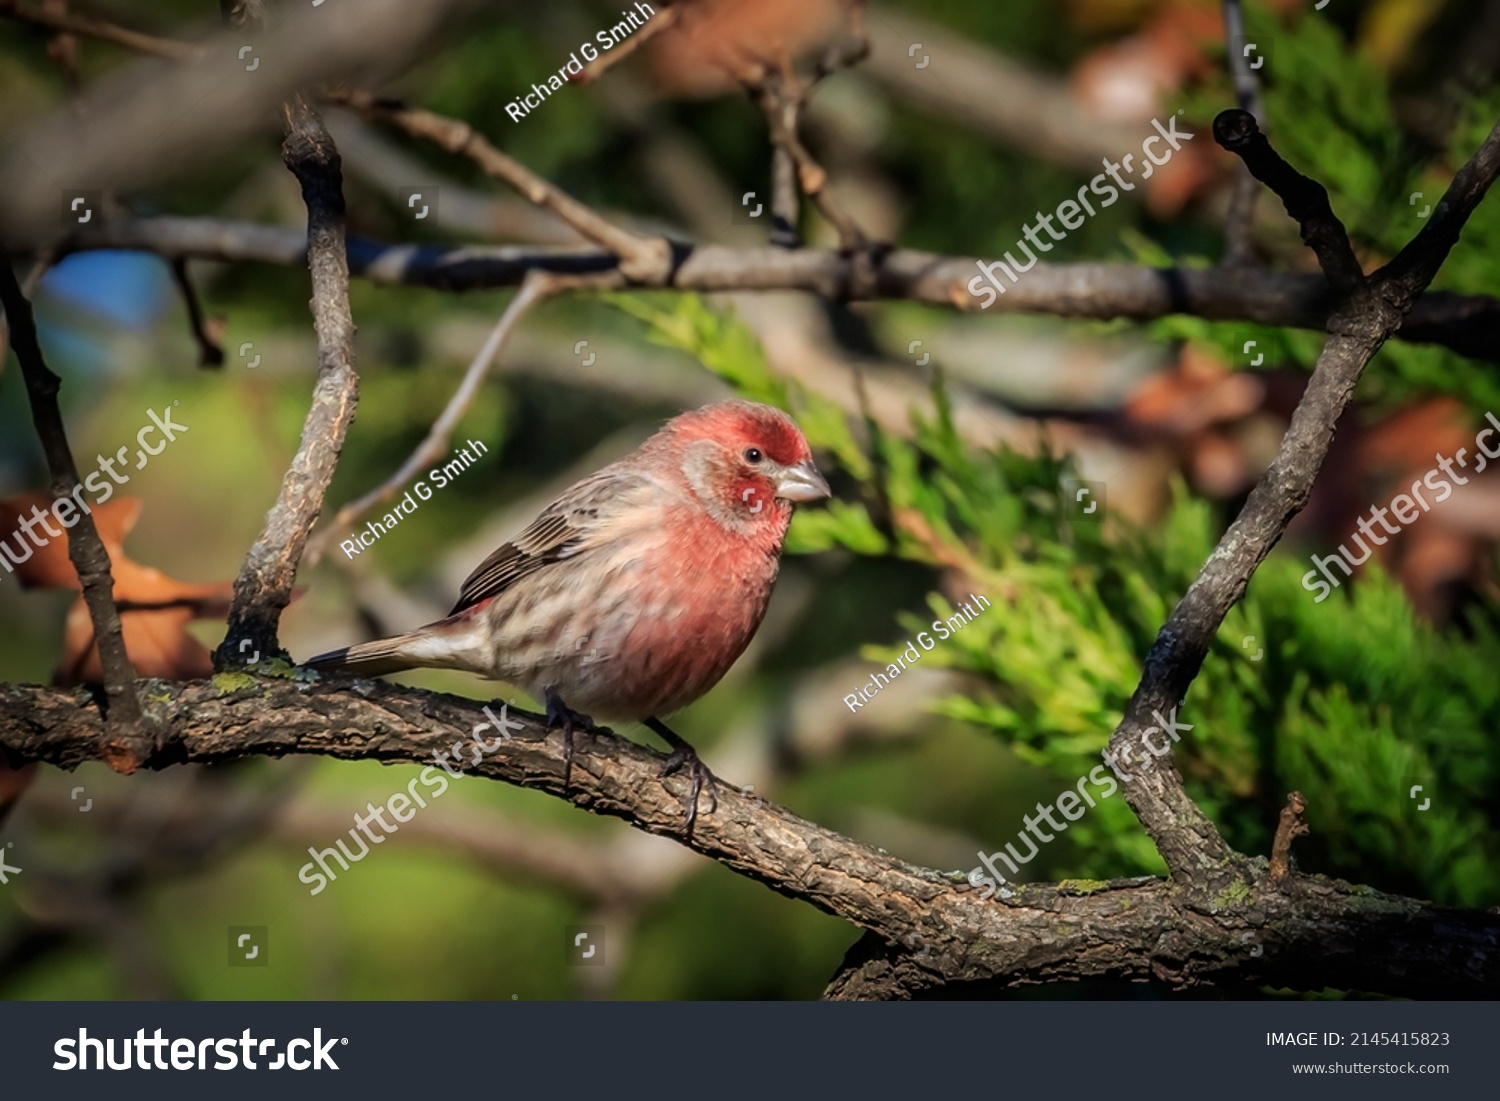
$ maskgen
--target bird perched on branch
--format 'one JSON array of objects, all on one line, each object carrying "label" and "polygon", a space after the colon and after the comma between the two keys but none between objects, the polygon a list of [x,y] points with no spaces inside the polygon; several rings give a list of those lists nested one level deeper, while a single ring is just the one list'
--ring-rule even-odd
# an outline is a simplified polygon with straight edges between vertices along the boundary
[{"label": "bird perched on branch", "polygon": [[795,503],[816,501],[831,495],[801,431],[785,413],[765,405],[727,400],[676,417],[630,455],[573,484],[516,537],[484,560],[466,580],[450,616],[409,633],[319,655],[305,664],[311,669],[373,676],[419,667],[458,669],[517,685],[545,703],[549,725],[562,728],[565,758],[571,768],[574,729],[595,730],[592,718],[642,722],[673,747],[662,776],[687,767],[692,778],[685,826],[690,834],[705,784],[714,810],[713,778],[692,748],[661,721],[711,690],[748,645],[766,612]]}]

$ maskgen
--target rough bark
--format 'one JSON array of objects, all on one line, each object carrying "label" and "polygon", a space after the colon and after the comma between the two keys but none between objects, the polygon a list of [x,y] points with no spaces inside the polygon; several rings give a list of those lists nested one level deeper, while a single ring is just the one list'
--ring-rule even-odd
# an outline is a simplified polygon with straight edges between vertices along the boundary
[{"label": "rough bark", "polygon": [[[960,875],[916,867],[721,784],[717,812],[700,815],[690,840],[682,838],[684,778],[659,778],[663,756],[610,733],[580,741],[566,792],[561,737],[532,715],[511,712],[526,725],[497,750],[465,771],[550,794],[649,832],[672,837],[723,865],[868,930],[827,994],[837,998],[900,998],[939,993],[951,997],[1043,983],[1099,978],[1153,981],[1175,991],[1255,985],[1366,990],[1396,996],[1491,997],[1500,991],[1500,915],[1447,909],[1316,876],[1271,880],[1265,859],[1235,859],[1189,885],[1150,878],[1024,886],[1010,898],[985,898]],[[303,681],[232,674],[193,684],[140,681],[142,699],[161,736],[142,768],[304,754],[421,765],[469,738],[488,719],[475,701],[370,681]],[[69,770],[98,757],[105,729],[86,695],[32,686],[2,686],[0,690],[0,749]]]}]

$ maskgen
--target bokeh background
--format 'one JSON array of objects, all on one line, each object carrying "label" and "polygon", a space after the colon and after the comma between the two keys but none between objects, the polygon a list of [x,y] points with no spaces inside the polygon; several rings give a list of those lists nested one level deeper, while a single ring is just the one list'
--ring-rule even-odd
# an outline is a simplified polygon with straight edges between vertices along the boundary
[{"label": "bokeh background", "polygon": [[[367,551],[304,563],[282,640],[296,658],[441,616],[466,573],[571,480],[626,452],[674,412],[736,393],[786,404],[808,427],[838,500],[799,515],[772,610],[756,642],[722,685],[675,723],[719,775],[827,826],[926,866],[967,871],[1097,763],[1155,632],[1272,455],[1322,340],[1320,334],[1178,317],[1146,325],[948,311],[895,301],[845,306],[794,293],[582,296],[546,303],[527,317],[454,435],[485,442],[489,454]],[[315,897],[297,870],[421,770],[294,758],[120,778],[101,766],[43,771],[0,830],[22,872],[0,890],[0,995],[9,998],[814,998],[859,932],[680,848],[534,793],[468,777]],[[1240,850],[1264,854],[1286,791],[1305,791],[1312,834],[1297,846],[1302,867],[1454,905],[1500,903],[1500,685],[1494,571],[1500,484],[1484,475],[1420,520],[1321,604],[1299,586],[1308,558],[1346,540],[1358,518],[1466,444],[1500,400],[1496,365],[1397,342],[1373,361],[1308,508],[1230,617],[1185,705],[1177,758],[1193,792]],[[1143,185],[1060,242],[1047,261],[1206,265],[1220,260],[1235,164],[1210,142],[1208,123],[1233,101],[1217,0],[1017,0],[1004,4],[880,0],[866,12],[871,57],[819,87],[804,114],[804,140],[830,175],[832,194],[872,238],[944,254],[994,256],[1172,113],[1199,136]],[[132,613],[131,657],[154,676],[202,677],[223,629],[224,597],[294,452],[316,367],[305,270],[199,261],[188,268],[227,363],[204,370],[171,267],[150,254],[94,251],[65,256],[45,273],[34,298],[80,468],[132,441],[153,408],[189,426],[98,515],[131,566],[132,599],[170,607]],[[770,152],[760,111],[724,73],[725,58],[814,58],[845,17],[834,0],[709,0],[592,85],[566,87],[517,124],[503,108],[619,15],[611,4],[487,5],[383,91],[469,122],[518,160],[614,219],[704,243],[761,245],[767,228],[735,214],[745,191],[768,191]],[[1268,131],[1284,156],[1326,185],[1367,267],[1394,254],[1496,117],[1497,4],[1483,0],[1375,0],[1314,11],[1311,1],[1246,5],[1251,33],[1269,46],[1260,80]],[[511,292],[451,294],[353,283],[362,400],[324,515],[388,478],[442,410]],[[563,244],[570,232],[457,159],[332,108],[326,118],[343,154],[351,234],[390,242]],[[306,215],[270,118],[259,137],[177,173],[171,187],[115,197],[127,209],[301,228]],[[73,592],[0,574],[0,681],[79,677],[89,641]],[[1118,796],[1056,839],[1024,871],[1032,879],[1113,877],[1163,870]],[[70,78],[37,28],[0,18],[0,135],[70,102]],[[0,377],[0,518],[46,482],[14,359]],[[969,592],[994,605],[857,712],[843,699]],[[1500,269],[1500,204],[1479,209],[1436,286],[1494,294]],[[205,4],[168,0],[148,7],[100,0],[86,10],[142,30],[187,39],[212,30]],[[1315,271],[1278,203],[1263,195],[1254,221],[1255,263]],[[79,40],[75,65],[83,87],[137,59],[107,43]],[[1063,484],[1080,477],[1107,487],[1102,523],[1072,514]],[[265,967],[230,967],[230,927],[265,928]],[[522,698],[457,673],[399,679],[475,698]],[[572,966],[567,947],[575,925],[603,926],[602,965]],[[407,187],[438,188],[434,217],[415,222],[402,197]],[[837,237],[809,206],[800,228],[811,246],[836,246]]]}]

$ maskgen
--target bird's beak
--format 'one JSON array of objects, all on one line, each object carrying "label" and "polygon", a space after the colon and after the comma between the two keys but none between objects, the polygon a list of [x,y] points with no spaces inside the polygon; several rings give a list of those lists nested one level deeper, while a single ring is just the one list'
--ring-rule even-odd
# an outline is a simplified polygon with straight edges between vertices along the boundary
[{"label": "bird's beak", "polygon": [[810,459],[782,471],[775,484],[775,496],[795,502],[810,502],[831,497],[831,490],[826,480],[816,468]]}]

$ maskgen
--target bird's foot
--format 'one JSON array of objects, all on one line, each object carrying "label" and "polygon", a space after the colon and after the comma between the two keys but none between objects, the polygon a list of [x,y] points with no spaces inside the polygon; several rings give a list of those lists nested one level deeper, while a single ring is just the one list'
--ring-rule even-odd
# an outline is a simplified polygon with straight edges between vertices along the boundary
[{"label": "bird's foot", "polygon": [[673,749],[659,775],[664,778],[686,769],[691,779],[690,791],[685,804],[685,835],[691,838],[700,796],[706,788],[709,798],[709,813],[714,813],[717,809],[716,779],[692,747],[658,720],[652,718],[645,720],[645,725],[665,740]]},{"label": "bird's foot", "polygon": [[574,751],[574,731],[579,730],[591,735],[600,729],[589,716],[573,711],[566,706],[559,696],[549,691],[545,696],[547,723],[549,728],[561,727],[563,734],[563,748],[565,765],[564,778],[564,793],[569,789]]}]

